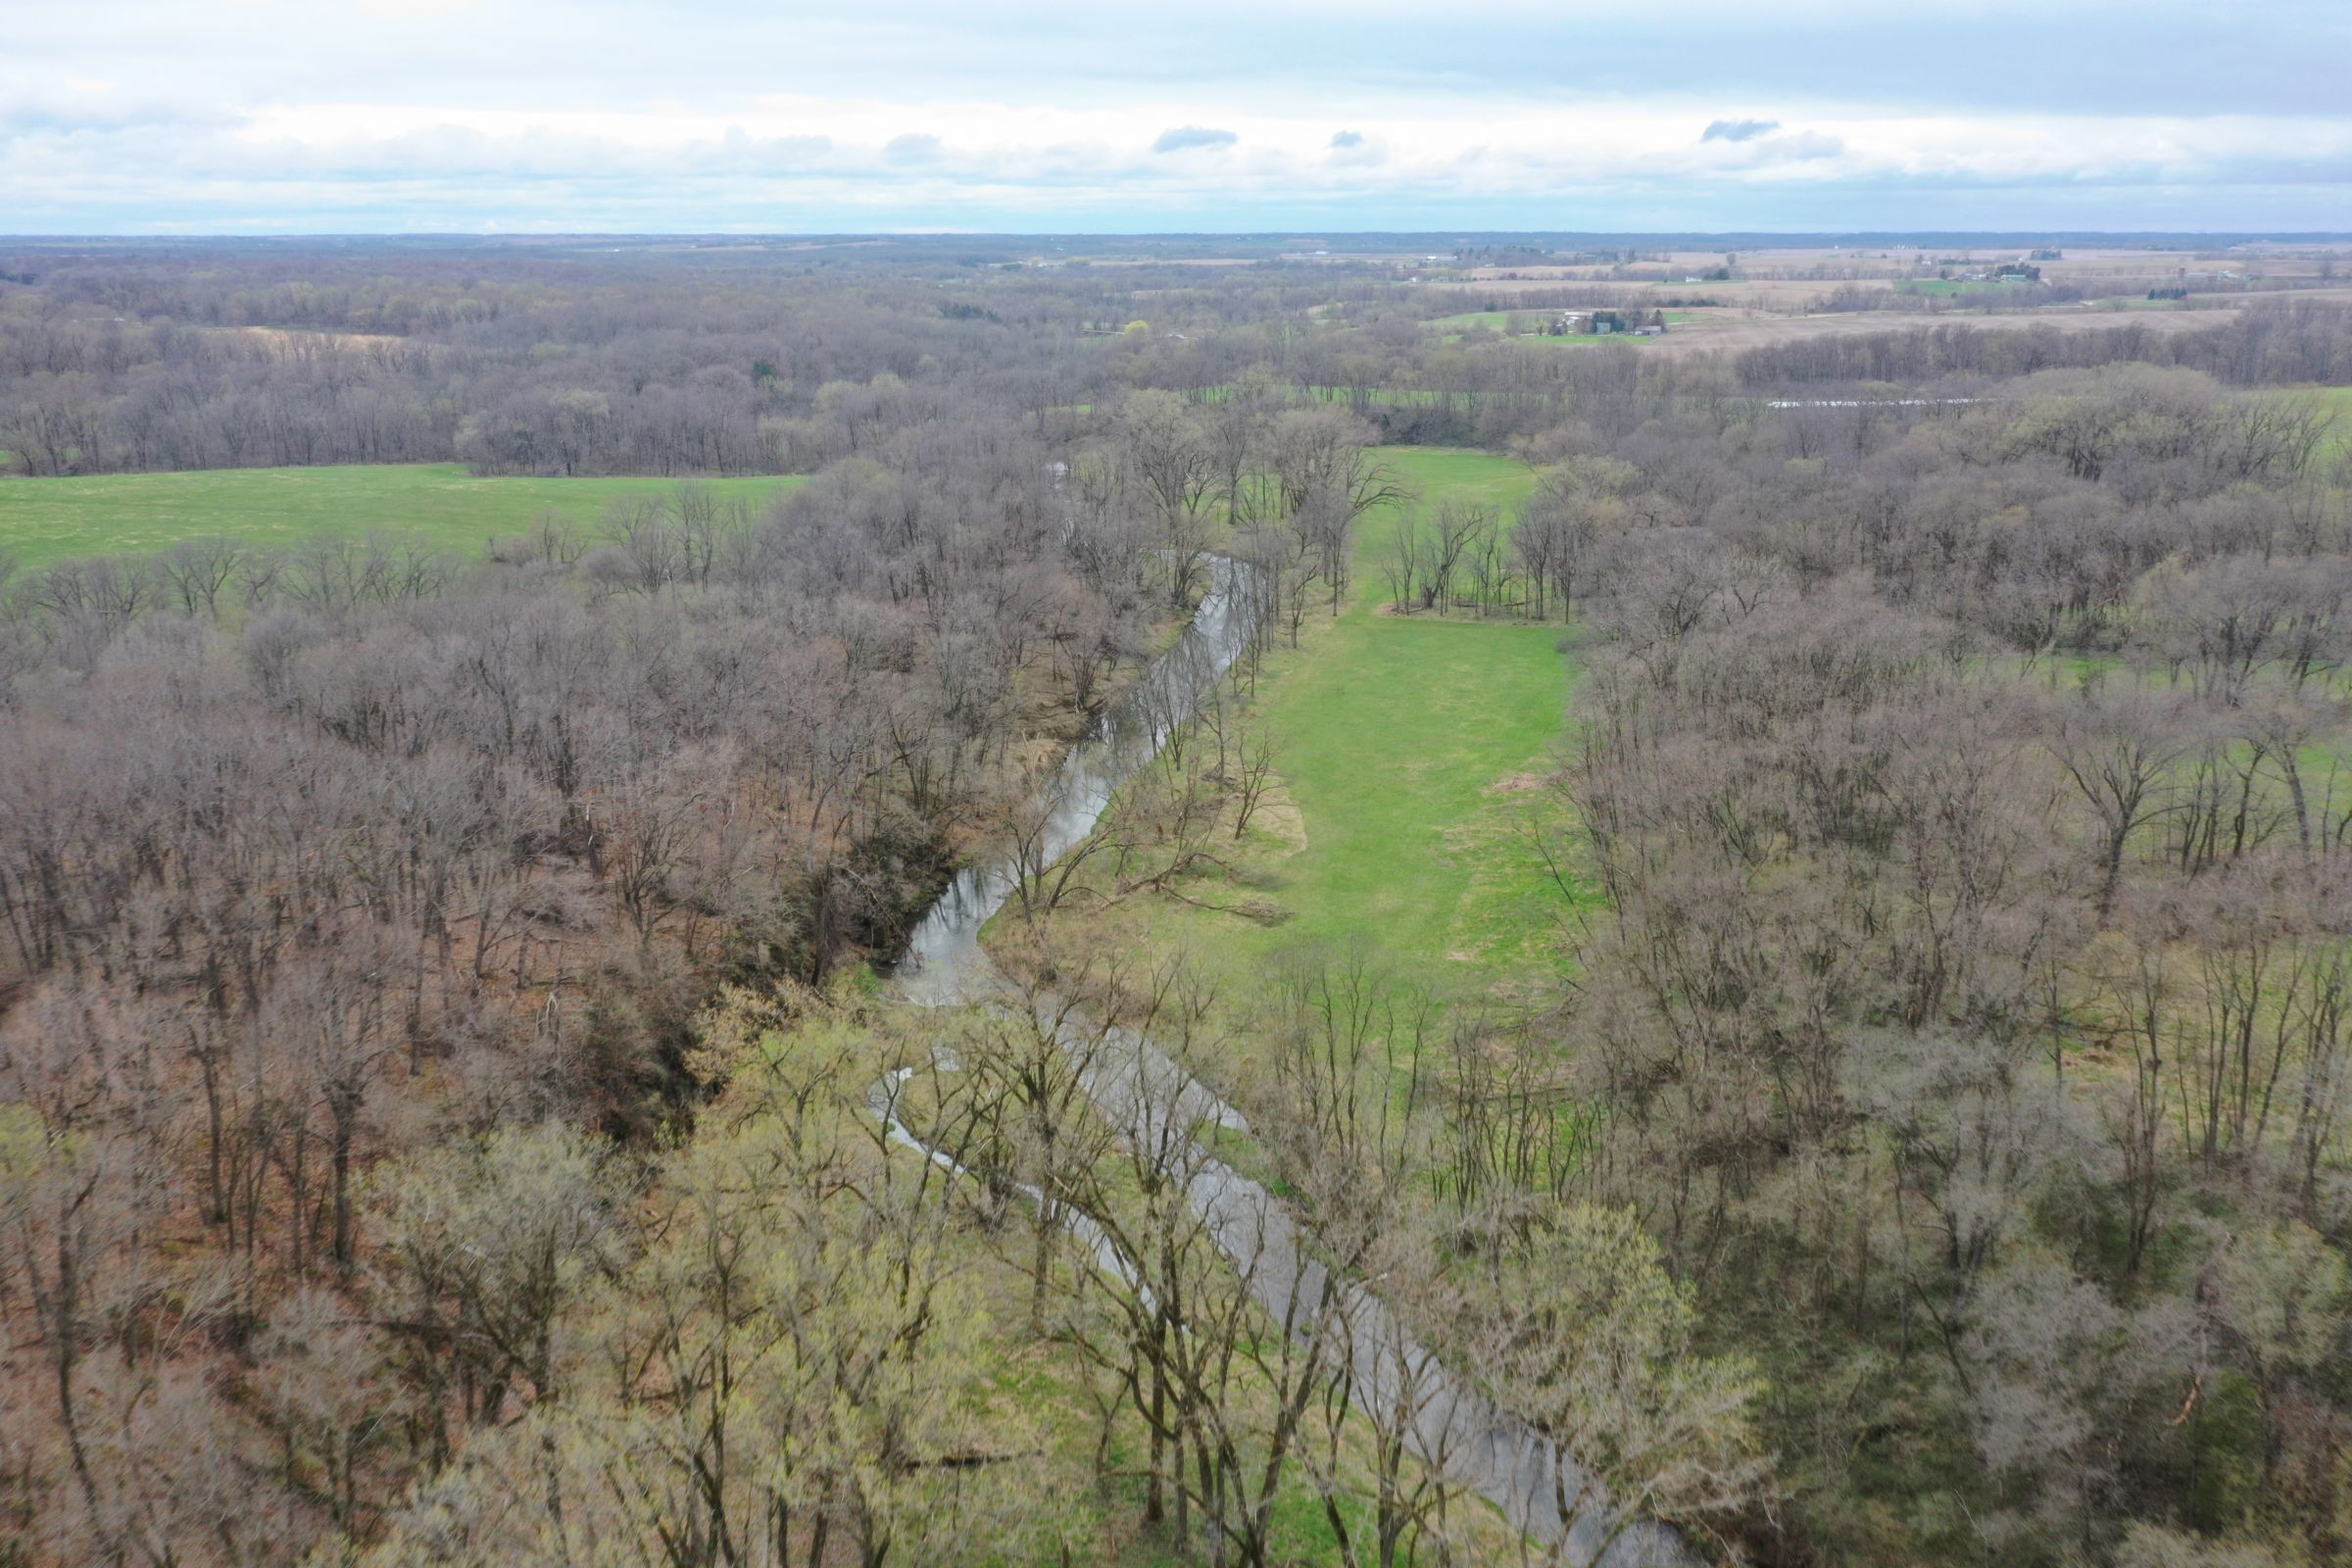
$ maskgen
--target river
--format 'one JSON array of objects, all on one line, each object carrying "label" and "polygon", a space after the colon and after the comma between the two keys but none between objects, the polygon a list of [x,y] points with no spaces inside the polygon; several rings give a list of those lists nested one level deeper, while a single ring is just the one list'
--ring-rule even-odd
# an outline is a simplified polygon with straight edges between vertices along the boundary
[{"label": "river", "polygon": [[[1023,870],[1045,868],[1087,836],[1118,788],[1151,759],[1247,648],[1261,622],[1251,570],[1246,564],[1212,557],[1210,584],[1186,631],[1065,758],[1048,785],[1046,830],[1025,858],[1008,856],[964,869],[918,922],[891,975],[892,992],[906,1002],[931,1006],[1017,999],[1017,992],[980,944],[979,930],[1016,891]],[[1371,1291],[1345,1282],[1328,1294],[1359,1383],[1392,1408],[1411,1411],[1410,1442],[1418,1456],[1492,1501],[1509,1521],[1579,1568],[1693,1564],[1697,1559],[1673,1530],[1643,1520],[1625,1525],[1569,1456],[1528,1424],[1499,1408],[1417,1343]],[[1325,1301],[1322,1266],[1309,1255],[1287,1204],[1188,1139],[1181,1140],[1188,1192],[1223,1250],[1269,1310],[1280,1314],[1288,1301]],[[1081,1085],[1101,1114],[1131,1137],[1207,1122],[1245,1130],[1243,1116],[1140,1034],[1113,1028],[1089,1034]],[[866,1102],[897,1142],[953,1167],[895,1114],[904,1071],[872,1085]],[[1073,1212],[1063,1222],[1109,1272],[1126,1277],[1124,1262],[1093,1220]]]}]

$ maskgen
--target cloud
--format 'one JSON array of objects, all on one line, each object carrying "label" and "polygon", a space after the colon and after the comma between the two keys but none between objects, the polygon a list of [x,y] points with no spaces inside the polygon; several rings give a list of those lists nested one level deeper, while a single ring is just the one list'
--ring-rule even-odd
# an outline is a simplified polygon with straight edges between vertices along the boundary
[{"label": "cloud", "polygon": [[116,92],[103,82],[67,83],[71,91],[13,93],[0,81],[0,136],[47,132],[70,133],[111,133],[146,127],[170,127],[192,131],[232,127],[244,122],[244,115],[228,108],[156,96],[135,97]]},{"label": "cloud", "polygon": [[1767,137],[1760,145],[1760,161],[1783,163],[1812,162],[1842,156],[1846,150],[1843,139],[1813,130]]},{"label": "cloud", "polygon": [[1190,149],[1231,146],[1239,141],[1239,134],[1227,129],[1189,125],[1166,129],[1152,143],[1154,154],[1164,154]]},{"label": "cloud", "polygon": [[[1267,34],[1237,69],[1228,31],[1209,44],[1155,11],[1089,30],[1054,24],[1055,0],[981,12],[947,0],[810,0],[786,22],[741,0],[673,0],[675,24],[643,27],[655,0],[605,0],[551,27],[561,0],[474,0],[459,29],[384,1],[359,26],[366,47],[284,29],[285,0],[199,8],[154,0],[77,0],[74,7],[33,7],[0,53],[0,230],[69,232],[286,228],[801,229],[1518,228],[1559,222],[1608,229],[2023,227],[2312,229],[2344,222],[2352,114],[2320,42],[2339,35],[2345,0],[2270,0],[2262,43],[2240,42],[2209,0],[2139,0],[2115,69],[2079,80],[2097,13],[2120,13],[2128,0],[2037,0],[2055,41],[1996,72],[1986,63],[2014,29],[1952,28],[1958,14],[2021,14],[2036,0],[1920,0],[1894,14],[1871,0],[1805,0],[1793,20],[1741,0],[1690,0],[1668,23],[1637,19],[1603,51],[1558,0],[1502,0],[1514,46],[1394,0],[1362,6],[1320,51],[1298,20],[1258,0],[1199,0],[1210,15],[1262,22]],[[1682,32],[1694,5],[1732,40],[1693,59]],[[1699,105],[1749,103],[1689,133]],[[1927,30],[1935,48],[1896,47]]]}]

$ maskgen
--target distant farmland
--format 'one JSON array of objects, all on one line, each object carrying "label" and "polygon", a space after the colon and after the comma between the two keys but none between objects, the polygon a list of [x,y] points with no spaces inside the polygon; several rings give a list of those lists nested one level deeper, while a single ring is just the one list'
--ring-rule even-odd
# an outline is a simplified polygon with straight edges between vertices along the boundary
[{"label": "distant farmland", "polygon": [[[666,495],[678,480],[643,477],[596,478],[477,477],[457,464],[234,469],[0,481],[0,549],[27,566],[77,557],[153,552],[184,539],[220,535],[261,545],[287,546],[319,535],[398,534],[454,551],[479,553],[491,539],[522,534],[550,514],[592,527],[616,497]],[[722,499],[745,499],[758,506],[798,481],[797,477],[767,477],[702,480]]]},{"label": "distant farmland", "polygon": [[[1446,334],[1449,341],[1472,329],[1487,329],[1508,336],[1548,344],[1577,345],[1602,342],[1619,338],[1632,342],[1651,342],[1630,333],[1550,335],[1541,332],[1543,322],[1560,314],[1547,308],[1468,312],[1435,318],[1424,322],[1427,327]],[[1692,320],[1692,312],[1678,309],[1661,313],[1670,328]],[[1640,306],[1623,307],[1629,314],[1642,311]]]}]

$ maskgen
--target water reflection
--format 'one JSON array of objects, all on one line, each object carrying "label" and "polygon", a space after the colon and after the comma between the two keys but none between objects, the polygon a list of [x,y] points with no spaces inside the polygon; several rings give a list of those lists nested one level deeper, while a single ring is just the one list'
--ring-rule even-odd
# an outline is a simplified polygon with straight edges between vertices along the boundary
[{"label": "water reflection", "polygon": [[1091,734],[1068,752],[1037,803],[1045,817],[1030,842],[962,870],[918,922],[892,973],[896,994],[918,1004],[937,1005],[979,999],[996,991],[999,975],[978,943],[980,928],[1015,894],[1022,877],[1050,867],[1090,834],[1119,787],[1150,761],[1247,647],[1257,619],[1254,570],[1247,564],[1216,556],[1210,561],[1211,582],[1183,637],[1150,665],[1132,690],[1101,718]]}]

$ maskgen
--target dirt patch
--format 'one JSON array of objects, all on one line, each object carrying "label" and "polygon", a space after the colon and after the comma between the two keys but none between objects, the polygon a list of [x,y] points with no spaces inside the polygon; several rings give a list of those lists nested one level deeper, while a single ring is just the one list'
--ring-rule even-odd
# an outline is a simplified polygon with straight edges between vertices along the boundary
[{"label": "dirt patch", "polygon": [[1245,840],[1255,841],[1255,850],[1278,860],[1289,858],[1307,848],[1308,836],[1302,811],[1290,795],[1285,784],[1278,781],[1263,794],[1250,816]]}]

